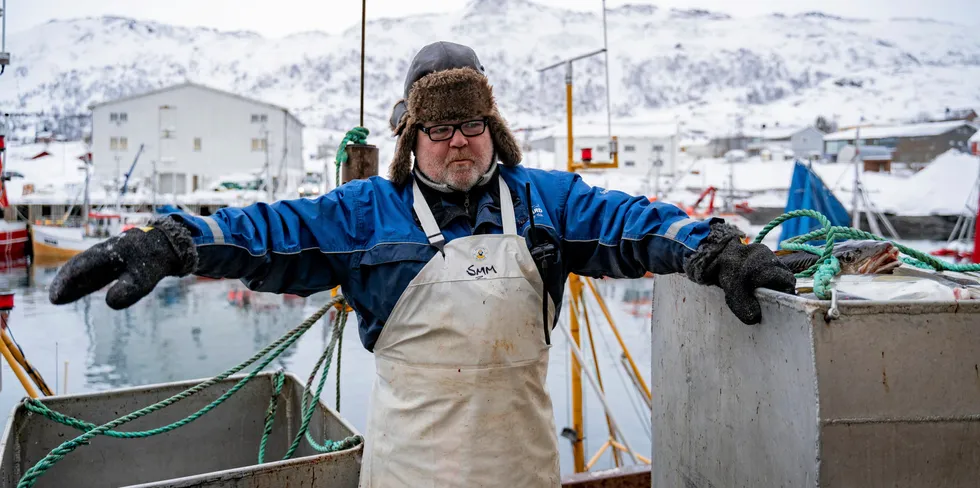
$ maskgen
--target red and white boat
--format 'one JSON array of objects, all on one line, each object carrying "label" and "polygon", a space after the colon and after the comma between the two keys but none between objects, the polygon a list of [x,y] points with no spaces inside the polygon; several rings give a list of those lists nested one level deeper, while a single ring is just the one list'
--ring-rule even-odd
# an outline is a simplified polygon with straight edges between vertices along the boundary
[{"label": "red and white boat", "polygon": [[0,265],[7,262],[12,262],[26,258],[26,247],[28,239],[28,231],[26,222],[9,222],[0,220]]}]

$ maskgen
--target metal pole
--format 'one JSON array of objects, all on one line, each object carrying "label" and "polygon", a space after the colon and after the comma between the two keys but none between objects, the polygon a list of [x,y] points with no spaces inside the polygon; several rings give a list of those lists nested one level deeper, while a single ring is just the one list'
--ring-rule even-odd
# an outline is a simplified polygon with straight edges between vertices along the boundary
[{"label": "metal pole", "polygon": [[603,18],[604,47],[605,55],[605,63],[606,87],[607,109],[607,123],[608,137],[612,138],[611,129],[611,87],[609,79],[609,58],[606,21],[606,13],[605,0],[602,1]]},{"label": "metal pole", "polygon": [[267,197],[270,203],[273,201],[273,195],[271,165],[269,159],[269,137],[268,139],[269,131],[263,124],[263,143],[265,155],[265,178]]},{"label": "metal pole", "polygon": [[6,0],[2,0],[2,7],[0,7],[0,23],[2,23],[2,27],[0,27],[0,52],[6,52],[5,45],[6,23],[7,12],[6,5]]},{"label": "metal pole", "polygon": [[157,182],[157,163],[162,156],[162,142],[163,138],[162,131],[162,115],[163,105],[158,108],[158,156],[153,162],[151,170],[152,174],[151,179],[151,186],[152,190],[151,197],[151,215],[155,212],[156,204]]},{"label": "metal pole", "polygon": [[620,424],[616,422],[612,410],[607,402],[605,396],[597,385],[594,377],[584,361],[582,353],[577,344],[573,339],[567,327],[563,324],[559,322],[559,327],[565,335],[570,347],[576,359],[584,371],[585,375],[593,389],[599,398],[609,419],[626,448],[627,453],[631,456],[633,462],[639,464],[633,450],[621,429]]},{"label": "metal pole", "polygon": [[82,212],[83,214],[82,218],[84,233],[83,235],[89,235],[89,222],[90,200],[90,164],[88,160],[90,158],[86,154],[84,165],[85,170],[84,191],[84,195]]},{"label": "metal pole", "polygon": [[565,78],[566,86],[567,129],[567,149],[568,153],[567,164],[567,172],[573,172],[573,163],[574,159],[573,152],[573,117],[572,94],[572,62],[568,61],[566,65],[566,74]]},{"label": "metal pole", "polygon": [[642,392],[647,399],[652,399],[652,392],[643,379],[638,368],[631,355],[612,318],[605,301],[599,293],[591,278],[586,277],[585,281],[587,285],[592,292],[617,340],[623,351],[623,353],[629,364],[634,374],[642,387]]},{"label": "metal pole", "polygon": [[[586,471],[583,439],[585,438],[583,408],[583,394],[581,378],[582,368],[584,364],[580,354],[576,354],[571,363],[571,377],[572,427],[577,438],[572,444],[574,472],[582,472]],[[569,303],[570,326],[571,332],[562,327],[572,349],[577,350],[580,344],[580,331],[578,313],[573,303]],[[582,295],[582,288],[581,279],[578,275],[570,274],[568,281],[571,297],[577,297]]]},{"label": "metal pole", "polygon": [[858,163],[861,159],[860,154],[860,122],[856,130],[855,144],[854,169],[854,179],[852,187],[852,227],[856,229],[860,229],[859,196],[860,188],[859,177],[860,179]]},{"label": "metal pole", "polygon": [[366,10],[366,0],[362,0],[362,14],[361,37],[361,68],[360,79],[360,127],[364,127],[364,75],[365,53]]}]

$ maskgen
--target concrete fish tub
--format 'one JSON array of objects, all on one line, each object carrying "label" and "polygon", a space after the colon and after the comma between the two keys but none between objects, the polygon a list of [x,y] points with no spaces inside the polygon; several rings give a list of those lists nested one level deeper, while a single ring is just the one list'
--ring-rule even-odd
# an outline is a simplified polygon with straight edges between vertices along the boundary
[{"label": "concrete fish tub", "polygon": [[[304,384],[291,374],[286,374],[271,433],[267,442],[265,463],[256,465],[266,414],[272,394],[274,373],[263,371],[223,403],[197,420],[167,433],[140,439],[118,439],[99,435],[69,454],[37,479],[35,488],[56,487],[86,488],[90,487],[171,488],[201,487],[214,488],[356,488],[358,481],[362,445],[332,453],[322,454],[312,449],[304,439],[290,460],[281,461],[302,423],[302,396]],[[9,417],[0,446],[0,488],[14,488],[27,470],[60,444],[83,433],[29,411],[19,403]],[[100,425],[176,394],[202,381],[188,381],[121,389],[98,393],[45,397],[41,401],[52,410]],[[233,376],[179,402],[121,426],[117,430],[130,431],[153,429],[181,419],[205,406],[231,388],[243,376]],[[340,440],[357,433],[355,429],[319,400],[308,429],[315,441]]]},{"label": "concrete fish tub", "polygon": [[744,325],[727,309],[721,289],[694,284],[680,274],[654,278],[652,333],[653,433],[652,486],[660,488],[689,487],[707,488],[818,487],[825,488],[980,487],[980,300],[939,302],[913,301],[896,302],[840,301],[838,318],[827,319],[831,303],[762,290],[758,291],[764,316],[761,325]]}]

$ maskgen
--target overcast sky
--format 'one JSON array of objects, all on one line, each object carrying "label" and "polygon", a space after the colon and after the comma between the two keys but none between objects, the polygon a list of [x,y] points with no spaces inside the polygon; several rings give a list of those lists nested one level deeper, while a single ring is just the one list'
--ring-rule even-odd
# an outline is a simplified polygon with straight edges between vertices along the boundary
[{"label": "overcast sky", "polygon": [[[55,18],[62,19],[93,16],[114,15],[153,20],[177,25],[213,27],[222,30],[250,30],[272,37],[313,30],[335,33],[360,22],[361,2],[337,0],[7,0],[7,32],[17,32]],[[664,8],[701,8],[729,13],[734,16],[749,16],[780,12],[788,14],[817,10],[836,15],[873,18],[902,17],[924,17],[974,25],[980,24],[980,0],[687,0],[633,1],[607,0],[606,5],[610,8],[625,4],[653,3]],[[463,9],[465,0],[367,0],[367,15],[369,19]],[[602,0],[535,0],[536,2],[583,11],[601,12]]]}]

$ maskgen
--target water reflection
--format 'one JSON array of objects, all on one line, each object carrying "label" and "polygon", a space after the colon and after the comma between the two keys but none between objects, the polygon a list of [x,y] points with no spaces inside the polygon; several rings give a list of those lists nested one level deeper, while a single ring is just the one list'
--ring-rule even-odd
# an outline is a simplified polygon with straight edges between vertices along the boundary
[{"label": "water reflection", "polygon": [[[128,309],[116,312],[103,305],[91,307],[96,297],[88,297],[83,313],[85,326],[91,338],[89,381],[114,387],[164,382],[215,375],[242,361],[267,345],[304,320],[303,301],[271,295],[263,307],[259,308],[228,302],[225,297],[237,291],[247,291],[240,283],[232,281],[198,281],[193,278],[167,278],[147,297]],[[288,349],[270,366],[287,367],[294,351]]]}]

